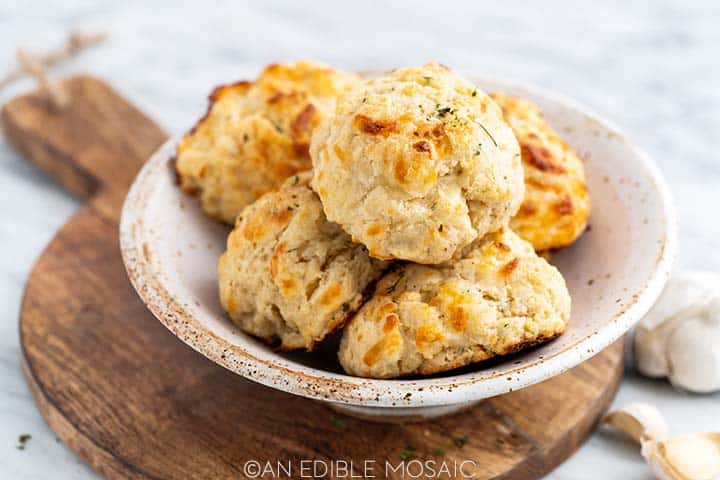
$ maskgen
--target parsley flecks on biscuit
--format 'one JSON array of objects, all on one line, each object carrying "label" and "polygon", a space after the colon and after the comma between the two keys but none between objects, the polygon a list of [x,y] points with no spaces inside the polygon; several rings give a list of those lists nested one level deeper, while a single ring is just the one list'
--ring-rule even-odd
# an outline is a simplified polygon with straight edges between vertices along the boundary
[{"label": "parsley flecks on biscuit", "polygon": [[372,80],[340,97],[334,114],[328,115],[313,132],[310,149],[314,170],[313,188],[318,192],[328,218],[338,223],[358,242],[366,245],[373,257],[384,259],[401,259],[424,263],[438,263],[452,258],[455,253],[478,237],[502,227],[514,216],[522,201],[524,184],[519,146],[496,103],[471,83],[439,64],[428,64],[422,67],[399,69],[387,76]]}]

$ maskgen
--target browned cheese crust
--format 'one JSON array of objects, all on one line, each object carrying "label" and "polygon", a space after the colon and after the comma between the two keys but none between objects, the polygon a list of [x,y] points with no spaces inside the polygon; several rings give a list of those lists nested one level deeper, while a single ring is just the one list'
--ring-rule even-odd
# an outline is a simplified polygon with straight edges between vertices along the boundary
[{"label": "browned cheese crust", "polygon": [[303,348],[309,350],[327,335],[343,325],[346,319],[360,306],[367,287],[386,269],[387,263],[370,258],[365,247],[352,243],[350,237],[335,224],[326,220],[318,197],[308,186],[310,175],[306,173],[291,178],[278,190],[266,194],[244,209],[227,241],[227,249],[218,264],[220,296],[221,303],[233,321],[244,331],[271,343],[278,342],[283,350]]},{"label": "browned cheese crust", "polygon": [[319,194],[328,218],[340,224],[356,241],[365,244],[374,258],[407,260],[431,265],[448,260],[477,237],[502,227],[516,214],[523,197],[523,174],[518,143],[496,103],[473,84],[442,65],[431,63],[421,67],[399,69],[386,76],[370,80],[350,93],[341,97],[333,114],[326,117],[313,133],[310,150],[314,168],[313,186]]},{"label": "browned cheese crust", "polygon": [[525,178],[525,198],[517,214],[511,221],[510,227],[524,239],[530,242],[537,251],[542,251],[564,247],[574,242],[584,231],[590,211],[590,201],[586,185],[583,164],[577,155],[549,125],[538,106],[532,102],[501,93],[491,93],[491,97],[502,109],[505,120],[509,123],[520,144]]},{"label": "browned cheese crust", "polygon": [[558,336],[565,330],[570,312],[570,297],[560,272],[535,253],[532,246],[507,228],[488,235],[465,248],[461,259],[434,266],[405,264],[385,275],[378,283],[374,294],[349,322],[344,331],[339,354],[340,363],[348,373],[362,377],[389,378],[418,374],[424,375],[449,370],[498,355],[505,355]]},{"label": "browned cheese crust", "polygon": [[269,65],[254,82],[241,82],[216,88],[210,96],[208,111],[181,140],[178,147],[176,168],[181,188],[188,193],[198,196],[205,211],[210,216],[231,224],[242,209],[263,194],[277,188],[286,178],[311,167],[308,148],[312,131],[324,116],[334,109],[336,96],[360,83],[359,76],[335,70],[325,65],[307,61],[301,61],[294,63]]}]

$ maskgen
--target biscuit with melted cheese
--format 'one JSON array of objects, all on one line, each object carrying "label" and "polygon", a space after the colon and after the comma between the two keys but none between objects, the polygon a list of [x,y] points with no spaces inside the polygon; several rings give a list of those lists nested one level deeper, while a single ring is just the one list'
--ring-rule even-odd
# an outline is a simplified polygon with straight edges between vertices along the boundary
[{"label": "biscuit with melted cheese", "polygon": [[210,96],[208,112],[180,142],[177,151],[176,168],[180,185],[184,191],[198,196],[207,215],[231,224],[242,209],[263,194],[277,188],[286,178],[311,167],[308,149],[311,132],[324,116],[334,109],[336,96],[360,83],[360,79],[355,75],[338,71],[324,65],[307,61],[267,66],[254,82],[241,82],[216,88]]},{"label": "biscuit with melted cheese", "polygon": [[428,64],[419,68],[403,68],[383,77],[370,80],[340,98],[334,113],[327,116],[313,132],[310,149],[314,169],[313,188],[318,192],[328,218],[338,223],[357,241],[367,246],[371,256],[382,259],[402,259],[422,263],[439,263],[452,258],[455,253],[478,237],[503,226],[514,216],[522,201],[524,185],[519,146],[496,103],[471,83],[439,64]]},{"label": "biscuit with melted cheese", "polygon": [[280,344],[280,348],[287,350],[303,348],[309,350],[328,334],[342,326],[344,322],[360,305],[367,286],[379,276],[386,266],[384,262],[370,258],[364,246],[352,243],[350,237],[336,225],[326,220],[319,199],[309,187],[310,174],[301,174],[290,179],[279,190],[266,194],[244,209],[227,241],[227,249],[220,259],[218,267],[221,304],[233,321],[244,331],[267,341]]},{"label": "biscuit with melted cheese", "polygon": [[538,106],[532,102],[501,93],[491,93],[491,97],[501,106],[505,119],[514,131],[520,145],[525,177],[525,198],[517,214],[511,221],[511,228],[523,238],[531,243],[538,252],[560,248],[571,244],[580,236],[586,227],[590,209],[590,202],[585,181],[583,164],[577,155],[548,124]]},{"label": "biscuit with melted cheese", "polygon": [[563,278],[558,270],[536,255],[531,245],[507,228],[488,235],[466,248],[461,259],[434,266],[405,264],[385,275],[378,283],[374,294],[348,323],[344,330],[338,358],[348,374],[374,378],[389,378],[418,374],[429,374],[450,370],[499,355],[503,355],[555,338],[564,331],[569,317],[571,300]]}]

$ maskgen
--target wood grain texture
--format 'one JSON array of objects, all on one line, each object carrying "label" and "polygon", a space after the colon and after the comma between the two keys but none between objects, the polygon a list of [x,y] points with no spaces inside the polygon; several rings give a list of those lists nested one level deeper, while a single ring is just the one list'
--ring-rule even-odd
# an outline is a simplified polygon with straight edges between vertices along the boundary
[{"label": "wood grain texture", "polygon": [[118,94],[104,82],[89,76],[78,76],[63,80],[62,87],[73,100],[66,110],[58,111],[49,108],[46,97],[39,94],[24,95],[8,102],[2,109],[2,126],[10,143],[72,193],[86,199],[95,210],[117,222],[124,197],[137,172],[147,158],[166,138],[166,134],[148,117]]},{"label": "wood grain texture", "polygon": [[[377,477],[383,478],[385,460],[396,466],[408,444],[415,448],[414,458],[451,464],[471,459],[465,470],[476,478],[511,479],[536,479],[565,459],[583,442],[613,398],[622,375],[622,346],[619,342],[573,370],[535,386],[486,401],[471,410],[433,422],[403,425],[381,425],[339,416],[323,404],[260,386],[221,368],[185,346],[148,313],[127,280],[119,253],[117,222],[122,197],[143,160],[166,138],[159,128],[102,82],[88,77],[78,77],[65,82],[74,90],[76,107],[56,118],[34,94],[12,101],[3,109],[2,122],[11,141],[67,188],[88,198],[88,206],[67,222],[41,256],[30,275],[20,315],[20,330],[25,374],[42,414],[61,439],[91,466],[107,478],[245,478],[243,467],[247,460],[293,463],[293,477],[299,477],[299,459],[352,461],[357,475],[364,460],[375,460]],[[83,126],[82,135],[66,125]],[[459,447],[455,439],[468,439]]]}]

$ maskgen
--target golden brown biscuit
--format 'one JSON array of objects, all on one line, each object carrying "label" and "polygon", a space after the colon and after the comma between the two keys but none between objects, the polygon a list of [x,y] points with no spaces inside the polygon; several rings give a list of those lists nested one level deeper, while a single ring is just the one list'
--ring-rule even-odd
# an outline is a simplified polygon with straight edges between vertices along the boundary
[{"label": "golden brown biscuit", "polygon": [[202,207],[210,216],[232,224],[239,211],[264,193],[275,189],[287,178],[311,166],[308,151],[311,132],[321,119],[334,108],[337,95],[359,84],[360,79],[355,75],[338,71],[324,65],[307,61],[267,66],[254,82],[241,82],[216,88],[210,96],[208,112],[179,143],[176,168],[181,187],[187,192],[199,196]]},{"label": "golden brown biscuit", "polygon": [[221,303],[232,319],[242,330],[270,342],[279,340],[281,348],[286,350],[304,348],[309,350],[325,336],[343,325],[345,319],[360,306],[366,286],[381,274],[387,263],[370,258],[365,247],[352,243],[350,237],[336,225],[326,220],[319,199],[309,187],[310,173],[292,177],[279,190],[266,194],[244,209],[227,241],[227,250],[220,259],[218,268]]},{"label": "golden brown biscuit", "polygon": [[541,251],[560,248],[571,244],[585,229],[590,210],[590,202],[585,181],[583,165],[577,155],[549,126],[537,105],[529,101],[500,93],[489,94],[501,107],[506,121],[510,124],[520,144],[525,175],[525,198],[517,214],[510,223],[511,228],[523,238],[532,243],[536,250]]},{"label": "golden brown biscuit", "polygon": [[378,283],[374,294],[348,323],[344,331],[338,358],[347,373],[364,377],[387,378],[417,374],[430,374],[452,369],[498,355],[508,354],[558,336],[564,331],[569,317],[571,300],[563,278],[558,270],[536,254],[531,245],[507,228],[488,235],[465,248],[462,259],[433,266],[406,264],[385,275]]},{"label": "golden brown biscuit", "polygon": [[514,216],[522,200],[524,184],[518,144],[496,103],[471,83],[439,64],[428,64],[422,67],[396,70],[387,76],[371,80],[340,98],[334,114],[327,116],[313,133],[310,150],[314,168],[313,186],[319,194],[329,219],[339,223],[355,240],[367,246],[372,256],[383,259],[401,259],[424,263],[437,263],[451,259],[456,252],[479,236],[502,227]]}]

